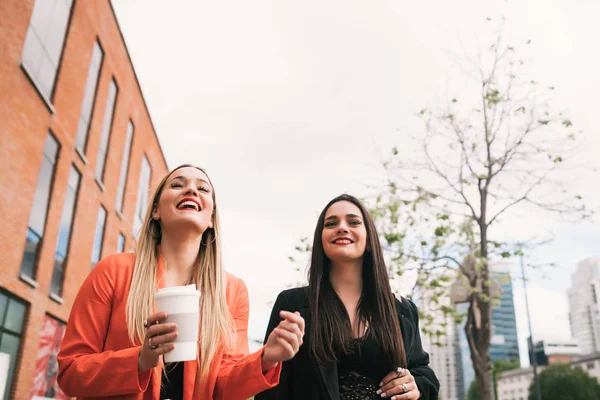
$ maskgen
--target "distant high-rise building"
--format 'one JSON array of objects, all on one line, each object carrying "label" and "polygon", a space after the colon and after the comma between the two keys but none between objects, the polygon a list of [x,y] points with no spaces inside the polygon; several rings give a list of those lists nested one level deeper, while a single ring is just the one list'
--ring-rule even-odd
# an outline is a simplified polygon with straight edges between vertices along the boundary
[{"label": "distant high-rise building", "polygon": [[509,266],[497,264],[491,267],[491,276],[498,282],[502,294],[499,299],[500,304],[492,309],[492,335],[490,353],[490,357],[492,361],[499,360],[514,360],[518,361],[520,357],[519,352],[515,309],[512,282]]},{"label": "distant high-rise building", "polygon": [[[463,379],[463,389],[464,393],[468,393],[468,389],[472,381],[475,381],[475,373],[472,364],[470,349],[464,328],[466,323],[466,318],[464,318],[461,324],[456,325],[455,329],[456,329],[459,348],[462,372],[461,374]],[[463,302],[455,304],[456,311],[460,314],[466,314],[468,310],[468,303]]]},{"label": "distant high-rise building", "polygon": [[[492,362],[498,360],[508,360],[519,361],[520,357],[519,350],[513,292],[509,266],[502,264],[494,264],[489,267],[493,279],[492,290],[492,295],[497,294],[499,303],[492,310],[492,333],[490,351],[490,358]],[[470,354],[470,350],[465,332],[466,317],[456,329],[461,362],[464,390],[466,394],[469,386],[475,377]],[[462,314],[466,314],[468,310],[467,296],[469,292],[465,282],[459,278],[453,286],[451,296],[457,311]]]},{"label": "distant high-rise building", "polygon": [[572,336],[577,340],[583,354],[588,354],[600,352],[600,308],[598,304],[598,299],[600,288],[600,258],[590,258],[578,263],[576,272],[572,276],[572,286],[568,289],[569,313],[569,317],[571,332]]},{"label": "distant high-rise building", "polygon": [[[466,392],[464,390],[463,372],[457,328],[456,324],[452,316],[446,316],[439,310],[439,306],[432,305],[426,296],[418,300],[418,304],[421,312],[434,317],[434,329],[440,329],[445,331],[445,334],[435,339],[436,344],[428,334],[422,334],[423,347],[430,354],[430,366],[435,371],[440,383],[440,397],[445,400],[461,400],[465,399]],[[450,297],[439,299],[440,305],[450,306],[451,302]]]}]

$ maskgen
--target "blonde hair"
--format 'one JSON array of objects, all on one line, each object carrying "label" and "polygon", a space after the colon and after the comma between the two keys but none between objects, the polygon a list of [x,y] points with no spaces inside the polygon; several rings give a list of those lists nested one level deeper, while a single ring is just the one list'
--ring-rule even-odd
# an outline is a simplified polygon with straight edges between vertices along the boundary
[{"label": "blonde hair", "polygon": [[[234,323],[226,302],[226,276],[221,260],[219,220],[213,185],[212,195],[214,206],[212,221],[214,227],[205,231],[200,245],[197,264],[190,279],[190,283],[195,283],[200,293],[200,322],[199,331],[200,353],[198,360],[201,379],[207,376],[211,361],[221,345],[232,347],[235,340]],[[152,213],[157,206],[163,189],[168,178],[177,170],[187,167],[197,168],[208,176],[203,169],[187,164],[175,168],[164,177],[155,191],[147,210],[138,241],[132,281],[126,307],[126,318],[130,340],[134,343],[142,344],[145,334],[144,319],[154,311],[154,294],[156,290],[156,272],[158,264],[158,247],[162,235],[160,223],[152,218]]]}]

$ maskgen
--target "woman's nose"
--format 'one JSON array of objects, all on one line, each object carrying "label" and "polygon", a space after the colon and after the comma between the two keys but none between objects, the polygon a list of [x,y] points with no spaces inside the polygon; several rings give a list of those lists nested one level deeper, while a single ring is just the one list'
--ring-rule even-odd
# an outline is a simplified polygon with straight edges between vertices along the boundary
[{"label": "woman's nose", "polygon": [[348,228],[346,223],[345,222],[341,222],[338,227],[337,232],[348,232]]},{"label": "woman's nose", "polygon": [[186,194],[191,194],[194,196],[198,196],[198,191],[195,185],[188,185],[185,191]]}]

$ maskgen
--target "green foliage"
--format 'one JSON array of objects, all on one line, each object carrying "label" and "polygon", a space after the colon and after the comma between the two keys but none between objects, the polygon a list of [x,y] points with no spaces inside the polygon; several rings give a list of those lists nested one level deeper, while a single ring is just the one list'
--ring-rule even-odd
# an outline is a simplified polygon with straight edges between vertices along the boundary
[{"label": "green foliage", "polygon": [[[597,379],[591,376],[585,371],[578,367],[574,368],[567,364],[559,364],[546,367],[539,375],[542,399],[563,400],[581,400],[600,399],[600,384]],[[529,388],[529,400],[536,400],[535,385],[533,381]]]},{"label": "green foliage", "polygon": [[499,104],[502,100],[500,96],[500,92],[496,89],[492,89],[494,90],[489,90],[485,95],[485,100],[486,100],[488,104],[494,105]]},{"label": "green foliage", "polygon": [[467,394],[467,400],[479,400],[479,393],[477,384],[475,380],[473,380],[469,386]]}]

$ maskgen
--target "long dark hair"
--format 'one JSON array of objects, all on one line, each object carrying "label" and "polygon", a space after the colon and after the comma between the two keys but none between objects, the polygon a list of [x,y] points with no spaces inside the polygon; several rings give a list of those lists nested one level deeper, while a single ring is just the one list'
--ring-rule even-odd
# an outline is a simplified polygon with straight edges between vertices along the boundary
[{"label": "long dark hair", "polygon": [[359,199],[345,193],[330,201],[319,216],[314,235],[311,263],[309,269],[309,286],[308,293],[311,315],[310,350],[317,360],[323,364],[332,361],[337,361],[340,354],[349,354],[353,337],[349,316],[343,303],[333,288],[330,281],[330,261],[323,250],[322,237],[326,212],[336,202],[347,201],[357,206],[361,211],[365,224],[367,235],[367,250],[364,255],[362,268],[363,288],[357,308],[359,326],[369,326],[366,334],[376,339],[382,347],[385,362],[390,370],[407,366],[405,351],[396,309],[394,296],[391,289],[381,247],[373,218]]}]

